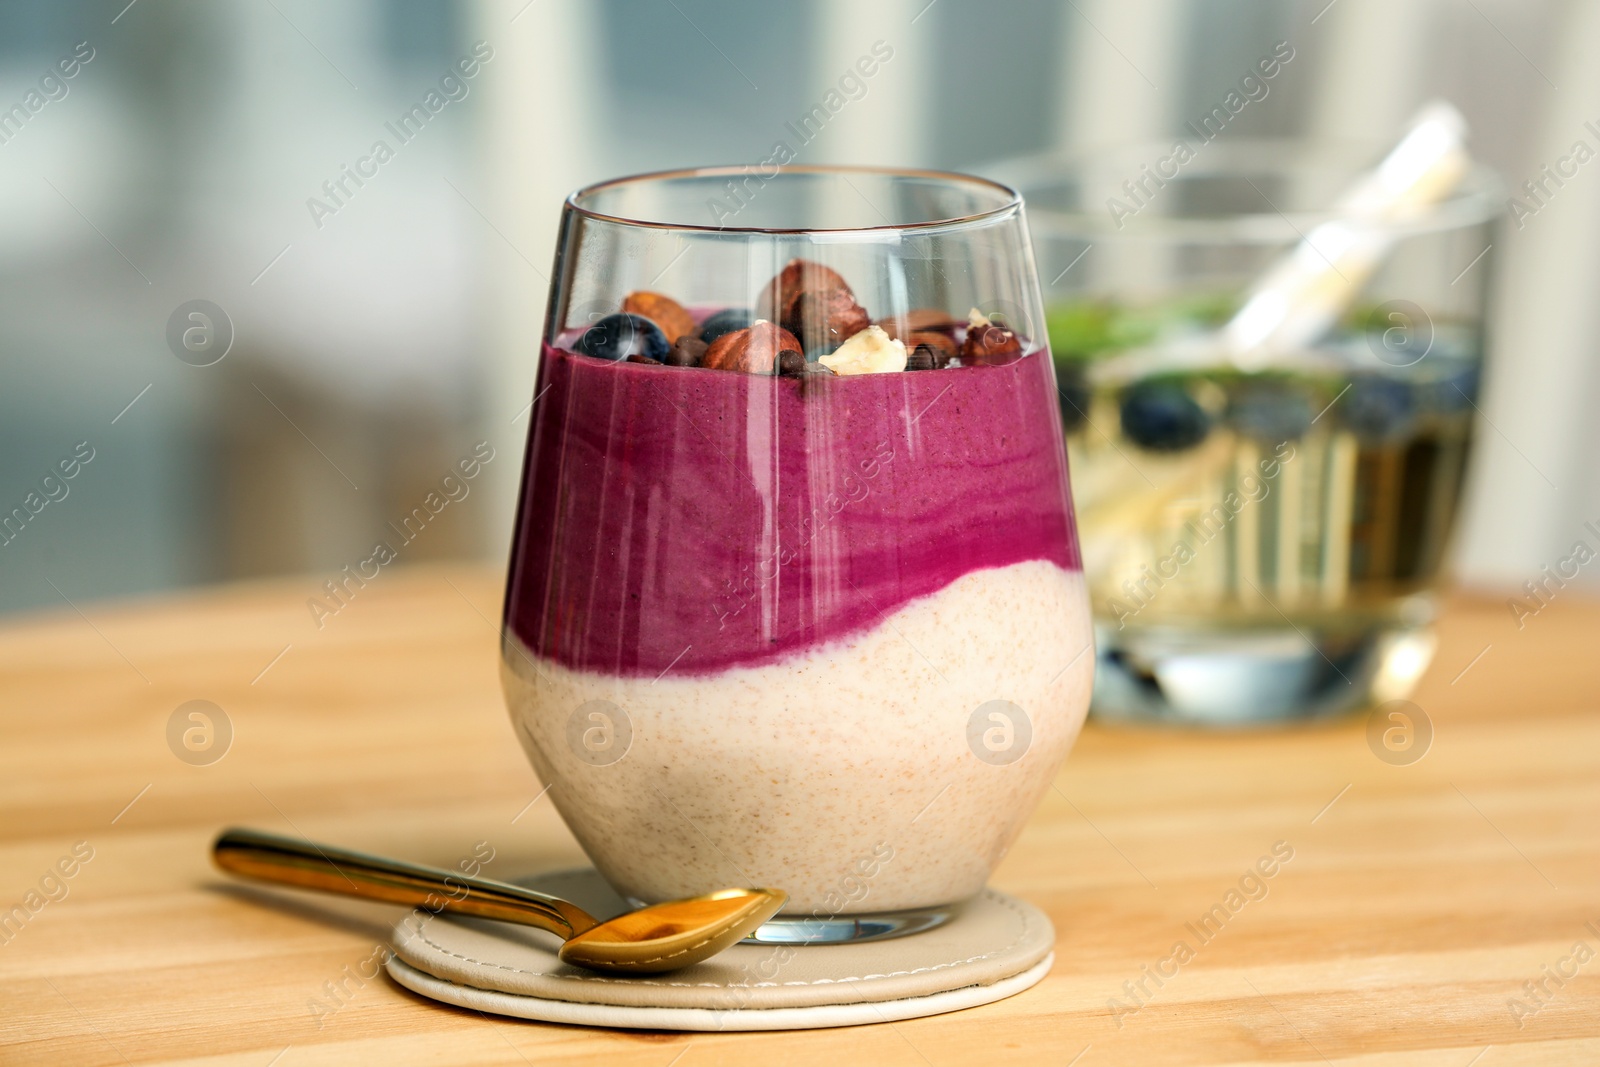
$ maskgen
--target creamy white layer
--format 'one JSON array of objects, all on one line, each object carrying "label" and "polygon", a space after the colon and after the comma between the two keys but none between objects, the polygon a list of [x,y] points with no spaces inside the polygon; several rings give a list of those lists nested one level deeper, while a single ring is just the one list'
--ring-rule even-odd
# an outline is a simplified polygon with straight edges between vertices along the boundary
[{"label": "creamy white layer", "polygon": [[872,630],[765,667],[731,669],[709,677],[620,678],[573,670],[533,656],[519,645],[506,648],[501,675],[515,726],[551,798],[601,873],[623,894],[646,902],[677,898],[735,885],[772,886],[791,894],[784,915],[847,915],[950,904],[976,895],[1048,787],[1085,719],[1093,675],[1092,631],[1082,574],[1042,561],[968,573],[939,592],[904,605]]}]

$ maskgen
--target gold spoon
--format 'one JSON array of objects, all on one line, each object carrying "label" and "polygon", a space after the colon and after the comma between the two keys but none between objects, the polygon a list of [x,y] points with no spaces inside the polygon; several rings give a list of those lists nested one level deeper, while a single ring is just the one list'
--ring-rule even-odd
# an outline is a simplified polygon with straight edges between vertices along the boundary
[{"label": "gold spoon", "polygon": [[537,927],[564,938],[558,957],[565,963],[615,974],[656,973],[679,969],[707,959],[748,936],[781,908],[788,898],[782,890],[734,888],[686,899],[655,904],[602,922],[566,900],[515,885],[382,858],[284,836],[243,829],[229,829],[218,837],[212,850],[215,863],[224,870],[258,879],[357,897],[420,906],[432,912],[447,911]]}]

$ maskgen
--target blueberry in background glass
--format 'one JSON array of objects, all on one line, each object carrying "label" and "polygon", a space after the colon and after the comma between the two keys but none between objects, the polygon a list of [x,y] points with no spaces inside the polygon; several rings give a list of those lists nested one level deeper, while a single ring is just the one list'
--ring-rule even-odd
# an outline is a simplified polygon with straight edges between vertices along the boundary
[{"label": "blueberry in background glass", "polygon": [[1191,448],[1205,439],[1211,427],[1211,418],[1183,382],[1175,379],[1155,379],[1136,383],[1123,394],[1120,407],[1122,432],[1137,445],[1153,451],[1174,452]]}]

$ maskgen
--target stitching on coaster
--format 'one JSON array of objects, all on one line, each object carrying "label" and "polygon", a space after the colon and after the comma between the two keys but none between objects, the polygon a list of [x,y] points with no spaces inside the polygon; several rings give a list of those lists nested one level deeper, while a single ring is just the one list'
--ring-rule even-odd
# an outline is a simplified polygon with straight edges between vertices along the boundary
[{"label": "stitching on coaster", "polygon": [[1027,936],[1033,926],[1031,916],[1022,910],[1014,900],[986,887],[983,896],[1004,906],[1020,919],[1022,928],[1016,937],[1004,947],[963,959],[913,969],[852,977],[823,978],[809,981],[769,982],[735,985],[710,982],[680,982],[643,978],[617,978],[601,975],[555,973],[477,959],[448,949],[428,936],[425,925],[413,935],[443,955],[482,967],[535,977],[587,982],[618,983],[628,985],[650,985],[677,988],[705,988],[729,990],[824,985],[907,976],[967,965],[1009,952]]},{"label": "stitching on coaster", "polygon": [[[664,1010],[682,1012],[704,1012],[716,1015],[732,1014],[749,1015],[759,1015],[771,1012],[858,1007],[864,1004],[880,1003],[865,1000],[835,1002],[799,1008],[782,1005],[770,1008],[743,1008],[721,1009],[696,1006],[674,1009],[655,1005],[633,1006],[591,1001],[558,1001],[535,996],[462,984],[441,978],[408,963],[396,956],[391,960],[397,960],[408,969],[434,981],[475,994],[516,997],[552,1004],[557,1003],[626,1010],[636,1010],[641,1007],[648,1010]],[[978,987],[973,983],[932,992],[899,998],[881,1003],[910,1004]],[[1052,957],[1053,953],[1047,953],[1045,957],[1012,977],[1026,973]],[[537,1021],[548,1021],[536,1016],[517,1016],[512,1018],[522,1018]],[[408,989],[413,988],[391,974],[392,978]],[[793,1028],[779,1027],[779,1033]],[[450,1000],[440,1000],[444,1003],[458,1003]],[[471,1005],[466,1005],[477,1011],[483,1010]],[[718,988],[748,988],[743,986]],[[605,1022],[591,1025],[610,1025]]]}]

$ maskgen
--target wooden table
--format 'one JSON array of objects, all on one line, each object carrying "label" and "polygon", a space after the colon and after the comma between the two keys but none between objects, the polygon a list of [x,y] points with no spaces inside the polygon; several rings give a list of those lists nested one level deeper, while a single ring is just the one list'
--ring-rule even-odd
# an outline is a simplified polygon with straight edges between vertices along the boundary
[{"label": "wooden table", "polygon": [[[1365,720],[1247,734],[1089,728],[994,881],[1048,909],[1060,935],[1054,972],[1036,989],[992,1006],[900,1024],[783,1034],[711,1035],[601,1031],[502,1020],[421,1000],[379,977],[356,979],[399,909],[231,884],[209,868],[206,846],[219,826],[244,823],[451,866],[487,840],[497,853],[486,873],[507,877],[582,859],[514,743],[496,683],[498,573],[459,568],[386,571],[318,631],[306,605],[318,578],[239,586],[153,603],[75,608],[11,621],[0,630],[0,907],[41,906],[0,938],[0,1063],[302,1064],[348,1062],[675,1064],[975,1064],[1415,1063],[1453,1067],[1600,1062],[1600,607],[1566,591],[1519,632],[1502,599],[1456,600],[1443,621],[1437,661],[1415,697],[1435,730],[1425,759],[1392,766],[1369,749]],[[233,725],[231,747],[209,766],[180,761],[167,741],[168,718],[189,700],[214,701]],[[1279,841],[1294,854],[1205,944],[1190,929]],[[1194,951],[1181,965],[1171,953],[1179,940]]]}]

